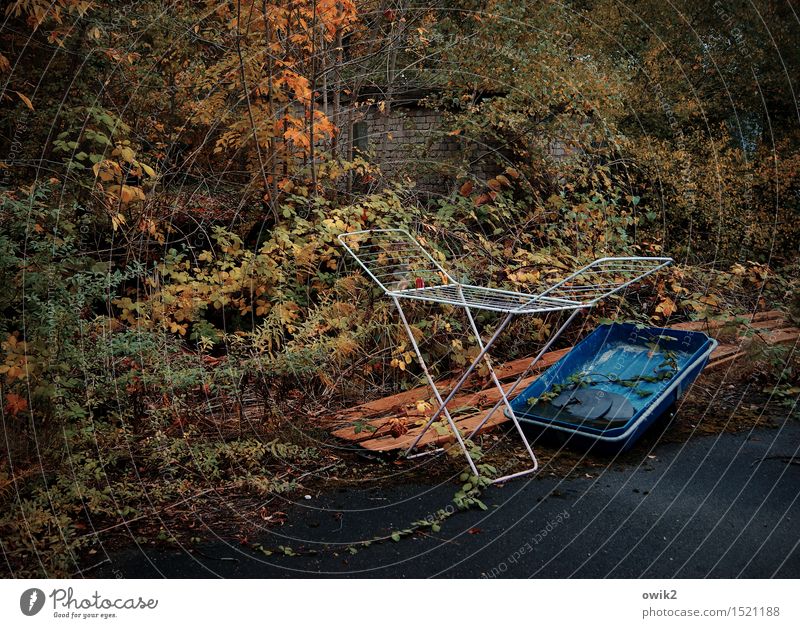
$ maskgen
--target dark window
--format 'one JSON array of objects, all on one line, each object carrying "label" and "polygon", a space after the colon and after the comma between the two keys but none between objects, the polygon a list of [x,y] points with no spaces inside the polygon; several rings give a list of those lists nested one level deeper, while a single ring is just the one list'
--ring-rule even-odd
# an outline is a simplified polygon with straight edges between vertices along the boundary
[{"label": "dark window", "polygon": [[368,126],[366,121],[354,122],[353,129],[353,134],[352,143],[354,152],[363,153],[363,154],[367,153],[369,148],[368,135]]}]

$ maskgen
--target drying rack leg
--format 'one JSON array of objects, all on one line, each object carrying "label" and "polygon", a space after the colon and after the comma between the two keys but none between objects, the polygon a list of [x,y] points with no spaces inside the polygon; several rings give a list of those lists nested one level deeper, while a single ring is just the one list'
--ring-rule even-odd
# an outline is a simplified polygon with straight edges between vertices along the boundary
[{"label": "drying rack leg", "polygon": [[494,479],[491,483],[497,483],[534,473],[538,468],[538,461],[519,421],[512,409],[509,398],[529,372],[570,324],[581,309],[576,309],[551,337],[534,358],[523,373],[506,392],[503,387],[492,366],[488,355],[488,351],[513,318],[514,314],[510,313],[502,320],[489,340],[484,345],[470,310],[465,306],[468,318],[480,348],[479,353],[444,399],[442,397],[428,369],[404,312],[397,297],[392,296],[393,300],[427,381],[439,405],[405,453],[405,458],[414,458],[421,454],[412,454],[426,432],[440,416],[444,415],[472,471],[476,476],[480,475],[461,434],[447,407],[471,374],[482,360],[486,360],[492,380],[500,393],[501,398],[485,416],[481,422],[469,435],[466,440],[470,439],[480,430],[499,407],[505,403],[511,419],[535,466],[526,470]]},{"label": "drying rack leg", "polygon": [[[500,324],[489,341],[476,357],[464,373],[444,400],[440,400],[437,390],[437,397],[440,401],[440,406],[429,419],[425,426],[406,452],[406,458],[414,450],[424,434],[445,410],[447,406],[457,393],[492,345],[512,319],[514,314],[510,312]],[[464,451],[468,458],[471,467],[477,476],[477,470],[464,444],[460,434],[456,429],[456,436]],[[418,357],[421,357],[414,341],[415,351],[416,349]],[[429,381],[432,381],[429,375],[428,376]],[[410,329],[407,329],[411,335]],[[453,421],[450,425],[454,425]]]},{"label": "drying rack leg", "polygon": [[[521,427],[510,403],[503,387],[493,368],[489,355],[484,350],[484,360],[486,364],[491,378],[500,394],[501,398],[489,414],[482,421],[481,426],[486,423],[494,411],[498,408],[501,403],[505,405],[511,418],[515,425],[527,451],[534,465],[530,472],[532,472],[538,469],[538,462],[534,452],[525,434]],[[470,308],[465,306],[465,311],[478,345],[483,352],[484,346],[481,337]],[[471,438],[477,431],[477,429],[472,432],[468,438]]]},{"label": "drying rack leg", "polygon": [[455,393],[459,385],[448,396],[447,400],[443,400],[422,356],[421,352],[402,308],[397,298],[393,297],[394,302],[424,374],[435,397],[440,405],[438,409],[417,437],[406,453],[407,458],[419,442],[423,435],[430,427],[437,418],[443,413],[451,428],[459,445],[461,448],[468,462],[473,473],[477,476],[478,472],[477,467],[472,459],[455,422],[449,412],[446,406]]},{"label": "drying rack leg", "polygon": [[[517,379],[500,400],[492,407],[479,424],[470,434],[467,438],[470,439],[479,431],[504,402],[507,403],[507,399],[514,393],[519,385],[547,351],[550,349],[553,344],[568,327],[576,316],[580,310],[576,308],[567,319],[549,339],[538,353],[529,364],[525,370]],[[514,418],[515,423],[518,423],[515,416]]]}]

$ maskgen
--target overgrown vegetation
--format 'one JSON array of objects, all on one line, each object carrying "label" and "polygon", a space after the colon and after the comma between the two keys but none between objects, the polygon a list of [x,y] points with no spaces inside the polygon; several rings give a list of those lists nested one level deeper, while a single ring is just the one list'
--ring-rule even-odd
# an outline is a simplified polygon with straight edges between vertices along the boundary
[{"label": "overgrown vegetation", "polygon": [[[410,1],[292,0],[288,2],[107,2],[16,0],[8,4],[0,34],[1,126],[0,139],[0,394],[4,444],[0,458],[0,539],[7,569],[19,575],[73,574],[107,529],[127,522],[147,538],[170,536],[160,521],[164,509],[224,490],[264,496],[293,492],[304,472],[332,461],[312,439],[314,414],[372,394],[417,384],[421,377],[389,304],[343,257],[336,236],[364,228],[408,227],[473,283],[532,290],[601,255],[672,255],[679,264],[592,312],[589,322],[618,317],[659,324],[797,303],[797,243],[800,239],[800,143],[791,78],[797,75],[800,34],[784,3],[756,1],[762,21],[753,20],[751,3],[680,2],[675,12],[644,0],[621,6],[608,0],[522,4],[508,0],[429,4]],[[371,114],[388,115],[402,105],[395,96],[412,88],[424,92],[420,105],[439,112],[442,126],[433,134],[458,143],[451,159],[423,166],[441,176],[440,194],[416,186],[423,169],[410,153],[408,167],[387,174],[373,154],[354,149],[354,126]],[[459,314],[418,305],[412,311],[417,331],[435,331],[422,350],[438,376],[478,353]],[[797,370],[788,356],[759,356],[761,385],[795,398]],[[498,351],[517,358],[546,336],[553,320],[518,322]],[[478,489],[468,477],[457,497],[459,507],[481,505]],[[553,157],[554,143],[567,154]]]}]

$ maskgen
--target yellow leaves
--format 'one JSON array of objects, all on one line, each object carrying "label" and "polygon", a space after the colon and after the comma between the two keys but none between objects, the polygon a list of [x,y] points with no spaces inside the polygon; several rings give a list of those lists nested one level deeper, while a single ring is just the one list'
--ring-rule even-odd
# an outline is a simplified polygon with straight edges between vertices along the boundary
[{"label": "yellow leaves", "polygon": [[17,364],[13,364],[8,362],[8,361],[0,366],[0,374],[5,375],[9,381],[13,381],[15,379],[25,379],[26,375],[26,371],[24,367],[24,362]]},{"label": "yellow leaves", "polygon": [[92,169],[96,177],[97,177],[103,182],[113,181],[122,176],[122,170],[118,163],[112,160],[102,160],[94,165]]},{"label": "yellow leaves", "polygon": [[4,375],[9,383],[17,379],[26,379],[30,367],[27,352],[27,343],[18,339],[16,335],[10,334],[2,344],[2,348],[6,353],[4,362],[0,366],[0,375]]},{"label": "yellow leaves", "polygon": [[316,242],[312,241],[302,247],[298,250],[295,257],[297,267],[310,272],[317,259],[317,250],[318,246]]},{"label": "yellow leaves", "polygon": [[138,201],[145,201],[145,195],[142,189],[138,187],[123,184],[116,188],[112,188],[113,193],[119,197],[122,203],[126,204]]},{"label": "yellow leaves", "polygon": [[34,111],[34,109],[33,105],[31,101],[27,96],[22,93],[18,91],[15,92],[25,105],[32,111]]},{"label": "yellow leaves", "polygon": [[322,220],[322,225],[327,228],[330,232],[337,233],[345,233],[348,229],[346,224],[341,218],[331,219],[330,218]]},{"label": "yellow leaves", "polygon": [[24,341],[20,341],[16,335],[12,334],[8,336],[6,341],[2,343],[2,348],[8,351],[15,352],[21,351],[24,353],[26,347],[26,343]]},{"label": "yellow leaves", "polygon": [[390,435],[397,439],[407,433],[409,429],[405,422],[401,418],[393,417],[386,422],[385,427]]},{"label": "yellow leaves", "polygon": [[167,326],[171,333],[176,333],[182,336],[186,334],[187,328],[187,324],[179,324],[173,321],[168,321]]},{"label": "yellow leaves", "polygon": [[138,301],[134,302],[128,297],[124,297],[112,300],[112,304],[116,306],[120,311],[120,319],[132,325],[139,323],[139,316],[145,308],[144,304]]},{"label": "yellow leaves", "polygon": [[722,300],[718,297],[714,295],[704,295],[690,301],[691,307],[697,312],[706,312],[709,308],[713,309],[717,308],[722,304]]},{"label": "yellow leaves", "polygon": [[432,405],[428,401],[424,400],[417,400],[415,406],[419,413],[426,413],[432,409]]},{"label": "yellow leaves", "polygon": [[406,363],[410,364],[412,358],[410,352],[408,352],[399,358],[393,358],[390,363],[391,366],[398,369],[402,371],[406,371]]},{"label": "yellow leaves", "polygon": [[[118,162],[110,159],[105,159],[93,165],[92,170],[99,183],[113,183],[109,186],[98,186],[112,204],[121,203],[125,205],[146,200],[145,192],[138,186],[133,186],[122,183],[124,176],[122,168]],[[126,222],[120,213],[111,219],[115,230]],[[127,147],[123,147],[119,150],[118,155],[127,154],[131,150]],[[147,169],[154,173],[148,165]]]},{"label": "yellow leaves", "polygon": [[104,159],[93,165],[92,170],[96,177],[102,183],[114,182],[120,185],[111,189],[109,193],[124,203],[128,203],[140,200],[145,200],[145,195],[141,188],[124,184],[125,173],[122,163],[131,175],[141,177],[143,172],[150,178],[156,178],[156,172],[152,167],[136,160],[136,154],[127,141],[117,143],[115,148],[111,152],[111,156],[117,159]]},{"label": "yellow leaves", "polygon": [[112,216],[112,227],[115,232],[124,225],[126,224],[126,219],[122,213],[117,213]]},{"label": "yellow leaves", "polygon": [[507,276],[510,281],[517,284],[533,284],[539,281],[541,274],[537,269],[533,271],[525,271],[507,272]]},{"label": "yellow leaves", "polygon": [[360,348],[359,343],[352,337],[345,335],[339,335],[333,345],[333,347],[337,360],[341,361],[350,357],[356,353]]},{"label": "yellow leaves", "polygon": [[[317,18],[325,30],[325,38],[329,41],[333,41],[337,30],[345,27],[355,21],[357,17],[357,12],[355,4],[352,0],[317,0],[316,8]],[[313,9],[311,16],[313,20]]]},{"label": "yellow leaves", "polygon": [[547,200],[548,204],[555,209],[559,209],[563,205],[564,201],[560,196],[556,194],[552,194]]},{"label": "yellow leaves", "polygon": [[305,52],[310,53],[313,49],[313,45],[306,35],[302,33],[295,33],[289,36],[289,40],[293,43],[299,45]]},{"label": "yellow leaves", "polygon": [[288,332],[292,333],[296,330],[296,326],[293,323],[299,319],[300,313],[300,308],[296,303],[288,301],[277,305],[273,308],[278,317],[278,318]]},{"label": "yellow leaves", "polygon": [[256,299],[255,304],[255,316],[264,316],[270,311],[271,307],[270,303],[264,299]]},{"label": "yellow leaves", "polygon": [[122,143],[118,143],[111,153],[112,157],[117,157],[128,163],[135,163],[135,151],[131,147],[126,145]]},{"label": "yellow leaves", "polygon": [[299,102],[308,105],[311,101],[312,97],[312,93],[309,80],[305,77],[290,71],[285,71],[282,82],[293,92],[295,97]]},{"label": "yellow leaves", "polygon": [[495,177],[487,181],[487,186],[494,192],[498,192],[504,187],[511,187],[511,182],[504,174],[500,174]]},{"label": "yellow leaves", "polygon": [[661,301],[656,307],[656,312],[660,314],[665,318],[669,318],[677,309],[676,303],[668,296],[664,296]]},{"label": "yellow leaves", "polygon": [[145,217],[139,220],[139,228],[141,232],[146,233],[152,236],[157,236],[158,232],[156,221],[151,218]]},{"label": "yellow leaves", "polygon": [[227,305],[230,301],[229,297],[223,294],[219,293],[211,298],[211,305],[216,309],[221,309]]},{"label": "yellow leaves", "polygon": [[297,146],[305,150],[310,149],[311,142],[308,134],[301,122],[301,125],[294,125],[294,124],[286,129],[283,134],[284,139],[293,143]]},{"label": "yellow leaves", "polygon": [[395,357],[391,360],[390,365],[392,368],[396,368],[402,371],[406,371],[406,366],[412,362],[414,357],[414,353],[407,350],[407,346],[405,342],[400,342],[394,350]]},{"label": "yellow leaves", "polygon": [[333,123],[324,112],[314,109],[313,112],[315,122],[314,129],[315,140],[323,140],[334,136],[337,130]]},{"label": "yellow leaves", "polygon": [[124,64],[132,67],[141,57],[141,54],[133,52],[128,52],[115,48],[107,48],[102,51],[109,59],[119,64]]}]

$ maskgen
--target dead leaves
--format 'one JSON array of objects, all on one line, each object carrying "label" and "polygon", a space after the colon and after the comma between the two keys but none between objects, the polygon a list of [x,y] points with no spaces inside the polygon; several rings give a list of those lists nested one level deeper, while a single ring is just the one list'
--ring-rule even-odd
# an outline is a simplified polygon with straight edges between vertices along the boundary
[{"label": "dead leaves", "polygon": [[26,399],[14,393],[7,393],[5,397],[6,398],[5,409],[11,416],[16,416],[20,413],[28,409],[28,403]]},{"label": "dead leaves", "polygon": [[677,310],[677,306],[674,300],[667,296],[663,296],[661,301],[656,307],[656,312],[662,315],[665,319],[670,317]]},{"label": "dead leaves", "polygon": [[116,161],[110,160],[102,160],[94,165],[92,169],[96,177],[102,182],[110,182],[115,180],[122,176],[122,170],[120,166]]},{"label": "dead leaves", "polygon": [[9,383],[17,379],[26,379],[31,366],[28,355],[27,343],[18,339],[15,334],[10,334],[2,344],[2,348],[5,352],[5,360],[0,366],[0,375],[5,375],[6,379]]},{"label": "dead leaves", "polygon": [[409,429],[405,422],[401,419],[397,418],[392,418],[387,421],[385,425],[389,434],[396,438],[402,436],[407,433]]},{"label": "dead leaves", "polygon": [[32,111],[34,111],[34,108],[32,102],[27,96],[22,93],[18,91],[15,92],[25,105]]}]

